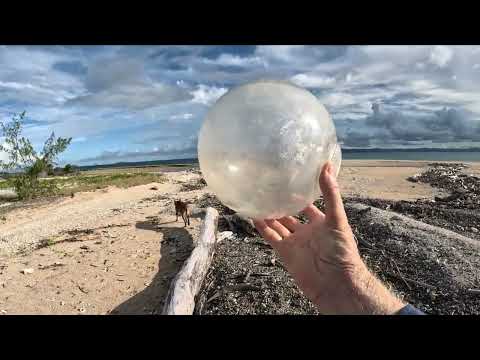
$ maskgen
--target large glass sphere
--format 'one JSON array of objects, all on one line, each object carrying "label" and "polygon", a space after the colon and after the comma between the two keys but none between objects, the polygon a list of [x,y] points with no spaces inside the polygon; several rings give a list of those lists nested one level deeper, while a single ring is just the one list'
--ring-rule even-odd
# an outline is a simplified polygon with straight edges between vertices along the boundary
[{"label": "large glass sphere", "polygon": [[306,90],[288,83],[273,81],[257,81],[233,89],[221,97],[209,111],[200,131],[198,145],[198,156],[201,171],[208,185],[222,203],[244,216],[262,219],[273,219],[288,215],[295,215],[321,195],[318,180],[321,168],[328,159],[332,161],[338,174],[341,161],[341,152],[337,140],[334,125],[326,109],[313,94]]}]

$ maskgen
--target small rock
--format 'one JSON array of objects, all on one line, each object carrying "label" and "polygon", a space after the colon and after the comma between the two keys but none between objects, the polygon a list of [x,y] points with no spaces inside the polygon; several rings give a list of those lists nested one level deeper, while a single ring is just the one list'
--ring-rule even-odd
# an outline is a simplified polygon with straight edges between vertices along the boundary
[{"label": "small rock", "polygon": [[103,242],[101,241],[95,241],[94,244],[100,244]]},{"label": "small rock", "polygon": [[413,182],[417,182],[419,181],[419,177],[421,176],[420,174],[416,174],[412,176],[407,178],[408,181]]},{"label": "small rock", "polygon": [[31,274],[35,271],[34,270],[33,268],[26,268],[22,270],[21,269],[21,273],[26,274]]},{"label": "small rock", "polygon": [[64,301],[60,301],[60,306],[64,306],[65,304],[65,302]]},{"label": "small rock", "polygon": [[220,243],[223,240],[231,238],[233,236],[233,232],[231,231],[224,231],[219,233],[217,238],[218,240],[216,241]]},{"label": "small rock", "polygon": [[80,249],[87,250],[89,250],[89,247],[85,245],[81,246],[80,245]]},{"label": "small rock", "polygon": [[480,231],[475,227],[471,227],[470,229],[473,233],[477,233]]},{"label": "small rock", "polygon": [[7,314],[7,311],[2,309],[0,310],[0,314],[4,314],[3,315]]}]

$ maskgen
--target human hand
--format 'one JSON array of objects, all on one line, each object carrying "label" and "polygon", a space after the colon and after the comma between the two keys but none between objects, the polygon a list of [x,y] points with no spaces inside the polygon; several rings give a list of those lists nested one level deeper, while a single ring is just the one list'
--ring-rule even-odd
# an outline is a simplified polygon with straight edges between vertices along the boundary
[{"label": "human hand", "polygon": [[323,167],[320,177],[320,185],[325,203],[325,214],[312,204],[305,208],[303,212],[309,220],[305,225],[290,216],[275,220],[254,220],[255,226],[261,235],[270,243],[281,259],[303,293],[325,314],[392,314],[399,310],[405,305],[385,288],[382,283],[370,273],[360,257],[353,233],[350,226],[346,215],[332,164],[328,163]]}]

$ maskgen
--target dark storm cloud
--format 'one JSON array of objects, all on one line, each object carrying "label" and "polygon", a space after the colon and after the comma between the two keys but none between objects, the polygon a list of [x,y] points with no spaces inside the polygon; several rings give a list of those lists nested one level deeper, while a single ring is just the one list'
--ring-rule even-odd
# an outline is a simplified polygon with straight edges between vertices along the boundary
[{"label": "dark storm cloud", "polygon": [[88,92],[86,95],[78,96],[68,101],[68,105],[81,105],[85,107],[95,107],[120,108],[138,110],[146,109],[163,104],[167,104],[176,102],[189,100],[192,98],[188,91],[177,86],[161,83],[156,83],[152,81],[146,72],[144,63],[138,60],[121,58],[108,58],[97,61],[89,66],[85,81],[85,85]]},{"label": "dark storm cloud", "polygon": [[150,59],[155,59],[161,57],[161,58],[169,60],[174,59],[181,57],[190,55],[192,53],[192,49],[176,46],[171,46],[173,47],[163,48],[157,51],[155,51],[151,54],[149,56]]},{"label": "dark storm cloud", "polygon": [[363,119],[355,120],[344,119],[336,121],[337,132],[339,139],[346,147],[365,147],[373,143],[382,145],[403,144],[410,144],[414,142],[428,142],[440,144],[451,142],[463,142],[480,141],[480,122],[474,119],[472,114],[465,111],[445,108],[427,115],[406,115],[400,112],[385,112],[380,104],[372,104],[372,114],[367,116]]}]

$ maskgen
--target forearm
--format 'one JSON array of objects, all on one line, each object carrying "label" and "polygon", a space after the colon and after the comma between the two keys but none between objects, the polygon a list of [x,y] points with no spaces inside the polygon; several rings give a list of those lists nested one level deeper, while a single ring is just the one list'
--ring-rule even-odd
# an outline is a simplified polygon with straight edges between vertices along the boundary
[{"label": "forearm", "polygon": [[337,285],[342,288],[342,295],[338,297],[333,305],[332,313],[339,314],[358,314],[369,315],[376,314],[383,315],[394,314],[403,308],[406,304],[396,297],[393,293],[389,291],[381,281],[370,272],[364,264],[360,264],[355,271],[350,272],[341,283]]}]

